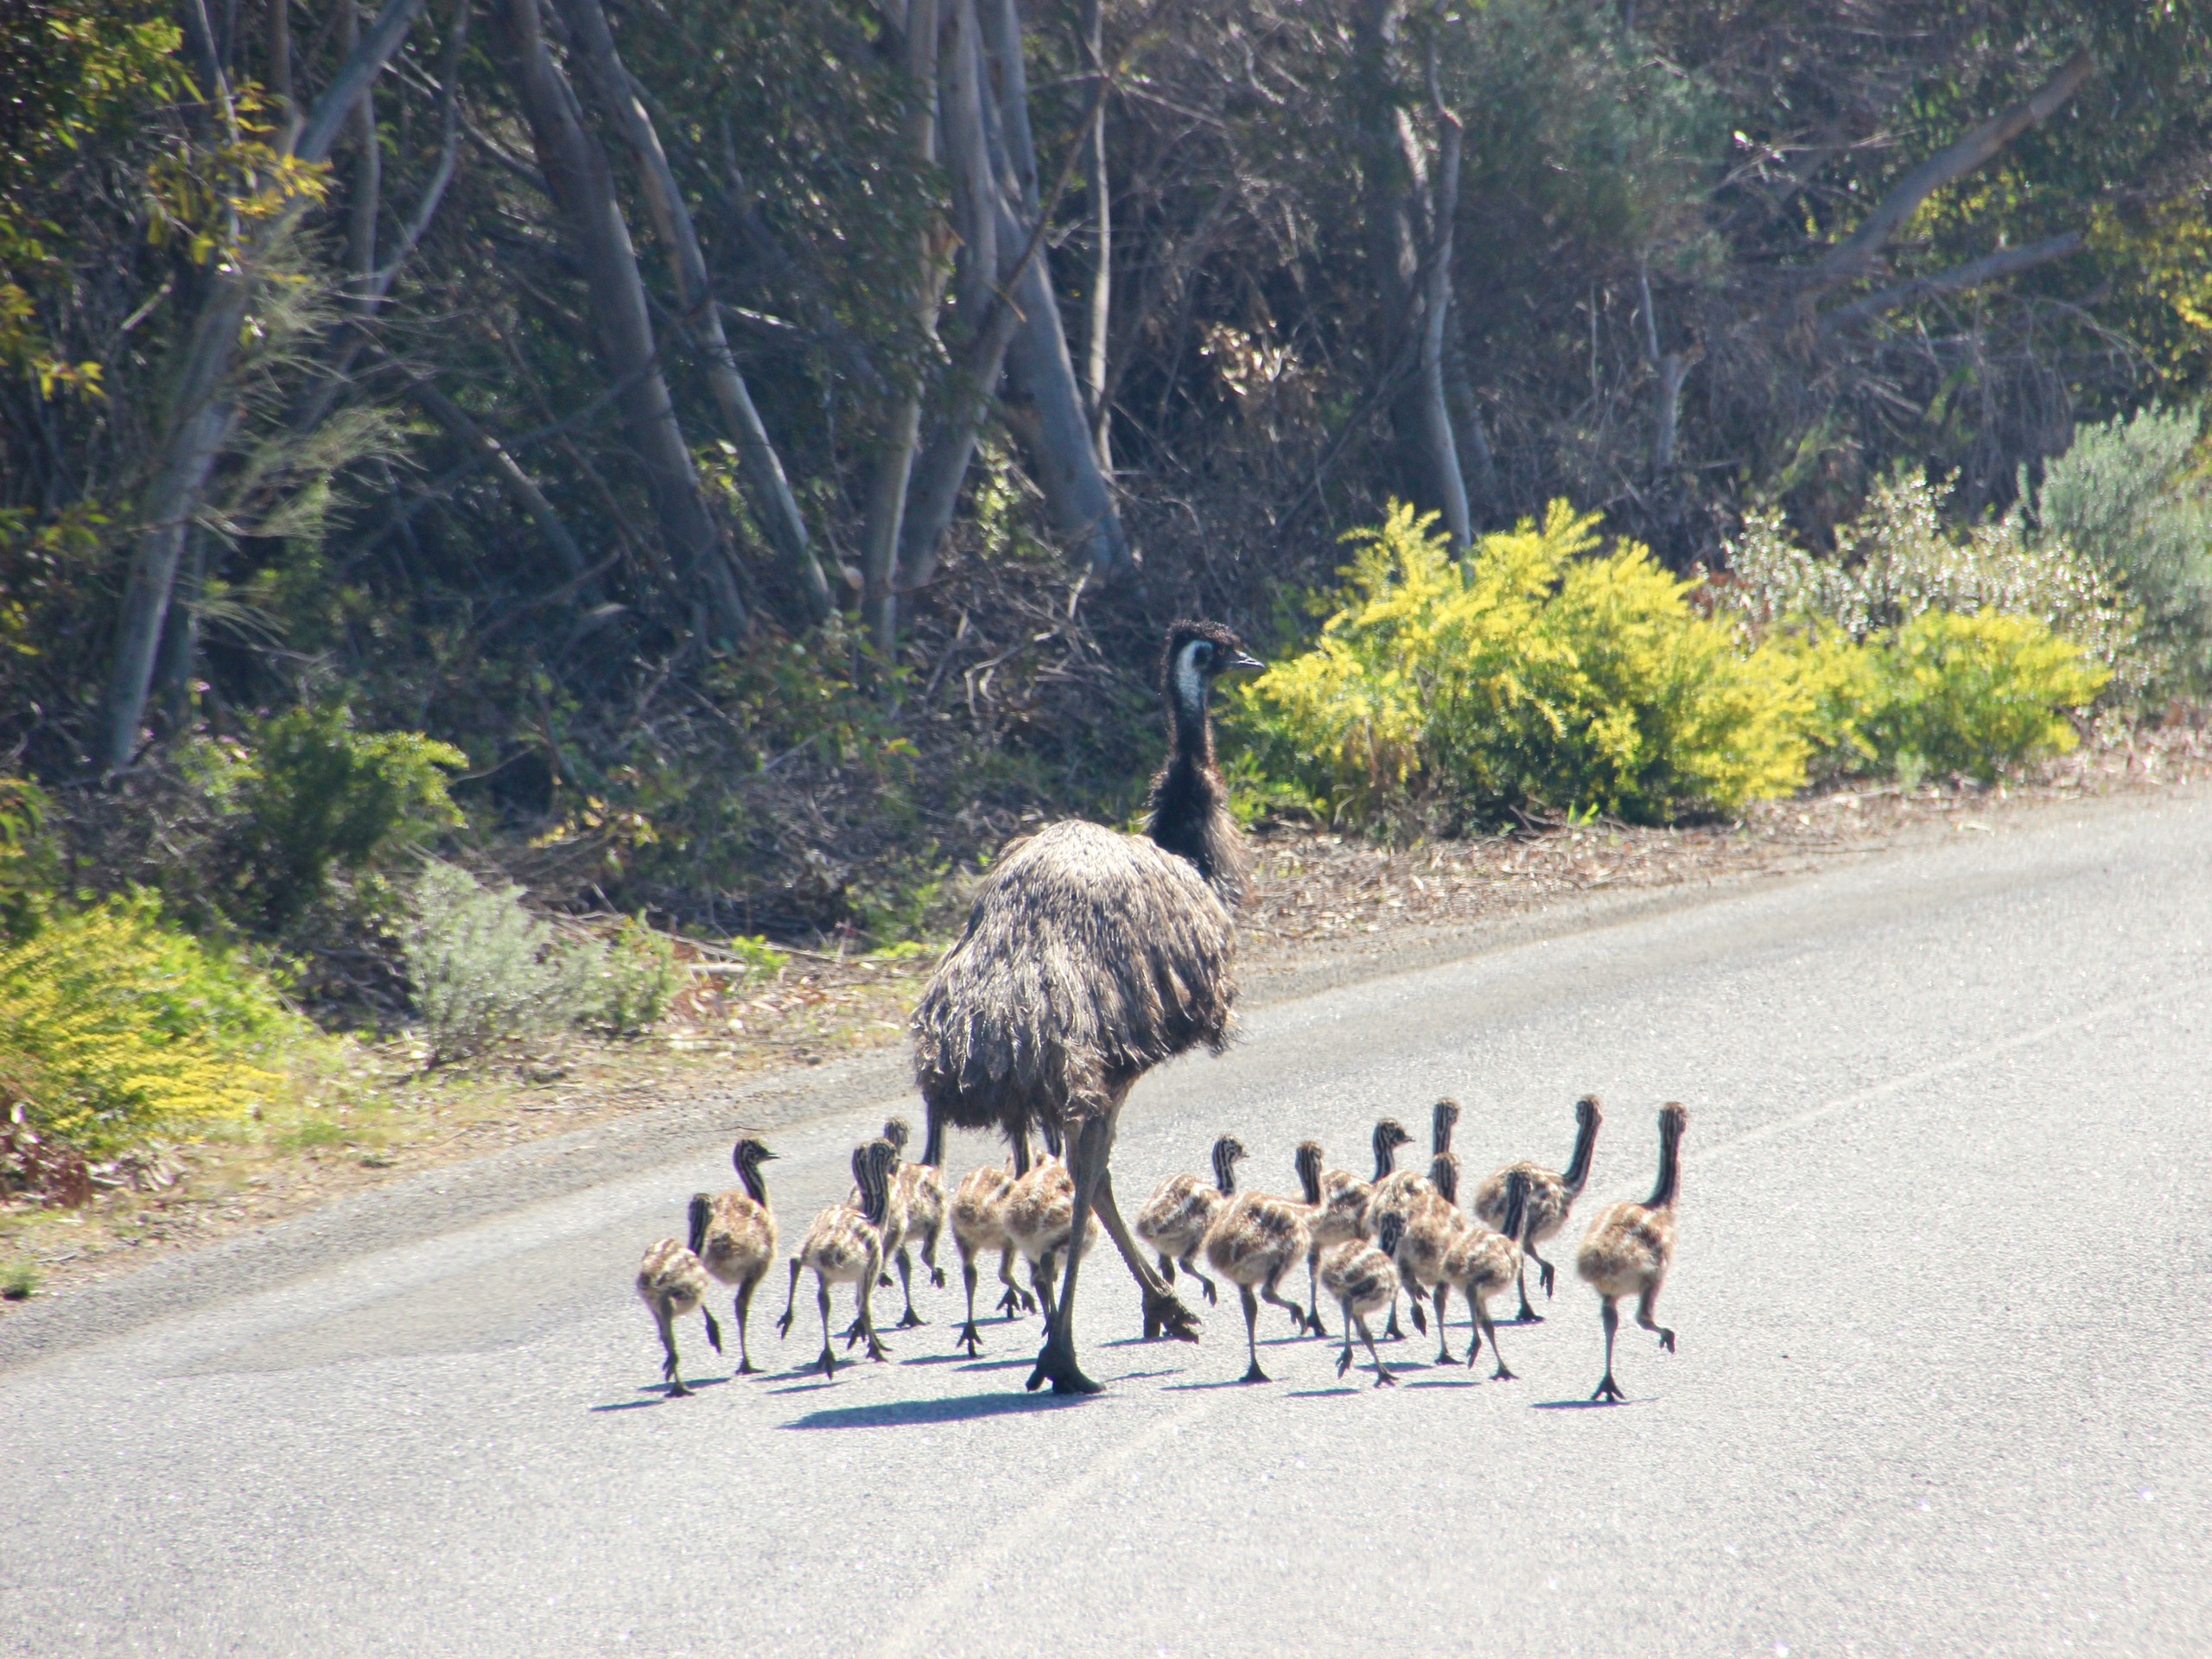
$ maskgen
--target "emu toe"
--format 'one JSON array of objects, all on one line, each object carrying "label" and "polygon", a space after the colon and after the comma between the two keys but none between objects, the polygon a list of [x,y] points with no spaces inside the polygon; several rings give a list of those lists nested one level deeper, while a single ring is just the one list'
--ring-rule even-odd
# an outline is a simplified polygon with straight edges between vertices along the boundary
[{"label": "emu toe", "polygon": [[938,1289],[945,1288],[947,1282],[946,1274],[943,1268],[932,1267],[930,1275],[932,1287]]},{"label": "emu toe", "polygon": [[1239,1380],[1244,1383],[1267,1383],[1272,1381],[1261,1369],[1255,1359],[1251,1363],[1247,1371]]},{"label": "emu toe", "polygon": [[1156,1323],[1160,1332],[1172,1339],[1192,1343],[1199,1341],[1198,1318],[1171,1293],[1147,1293],[1145,1297],[1144,1313],[1147,1330]]},{"label": "emu toe", "polygon": [[1675,1333],[1672,1329],[1663,1328],[1659,1332],[1660,1346],[1669,1354],[1675,1352]]},{"label": "emu toe", "polygon": [[830,1345],[826,1343],[813,1368],[820,1371],[826,1378],[834,1380],[836,1365],[836,1357]]},{"label": "emu toe", "polygon": [[910,1307],[906,1310],[897,1325],[901,1329],[918,1327],[927,1324]]},{"label": "emu toe", "polygon": [[1423,1334],[1427,1334],[1427,1315],[1421,1302],[1415,1300],[1408,1304],[1409,1313],[1416,1331]]},{"label": "emu toe", "polygon": [[963,1348],[970,1358],[978,1357],[981,1350],[980,1334],[972,1320],[959,1328],[956,1340],[956,1346]]},{"label": "emu toe", "polygon": [[1055,1395],[1093,1395],[1103,1392],[1103,1386],[1084,1375],[1070,1349],[1048,1341],[1038,1357],[1035,1367],[1025,1387],[1033,1392],[1049,1382]]},{"label": "emu toe", "polygon": [[1611,1402],[1620,1402],[1625,1398],[1609,1372],[1590,1398],[1592,1402],[1602,1401]]}]

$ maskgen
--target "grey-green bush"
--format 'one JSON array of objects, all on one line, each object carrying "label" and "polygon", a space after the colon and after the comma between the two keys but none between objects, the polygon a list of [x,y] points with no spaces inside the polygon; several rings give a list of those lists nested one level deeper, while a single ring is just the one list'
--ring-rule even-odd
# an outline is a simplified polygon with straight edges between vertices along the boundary
[{"label": "grey-green bush", "polygon": [[2197,409],[2153,410],[2082,429],[2069,451],[2050,462],[2035,499],[2039,542],[2069,544],[2118,579],[2143,613],[2143,644],[2160,658],[2160,690],[2201,690],[2212,687],[2212,492],[2192,467],[2202,416]]},{"label": "grey-green bush", "polygon": [[524,910],[519,887],[487,888],[462,869],[435,860],[427,865],[416,887],[403,941],[409,975],[435,1062],[445,1062],[478,1053],[504,1038],[558,1028],[569,1023],[578,977],[545,924]]},{"label": "grey-green bush", "polygon": [[603,944],[582,940],[565,948],[573,978],[573,1014],[577,1022],[616,1036],[638,1035],[658,1021],[683,982],[684,970],[677,961],[671,942],[635,919],[626,919],[615,935]]}]

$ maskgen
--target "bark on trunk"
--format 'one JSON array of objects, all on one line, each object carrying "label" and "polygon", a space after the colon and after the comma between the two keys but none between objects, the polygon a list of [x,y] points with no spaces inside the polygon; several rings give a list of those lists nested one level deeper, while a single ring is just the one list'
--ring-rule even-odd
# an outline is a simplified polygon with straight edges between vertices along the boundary
[{"label": "bark on trunk", "polygon": [[[355,312],[365,315],[376,303],[372,291],[377,264],[377,230],[380,204],[381,161],[372,84],[365,86],[358,100],[350,123],[356,150],[347,226],[346,258],[350,278],[349,300]],[[359,0],[346,0],[346,25],[343,35],[346,49],[349,54],[358,43]]]},{"label": "bark on trunk", "polygon": [[1440,128],[1440,156],[1429,216],[1433,231],[1424,292],[1419,385],[1422,423],[1432,477],[1440,496],[1445,521],[1455,557],[1464,562],[1471,554],[1471,518],[1446,392],[1444,362],[1446,324],[1452,294],[1453,230],[1459,181],[1463,128],[1457,116],[1444,105],[1437,88],[1433,53],[1428,72],[1433,109]]},{"label": "bark on trunk", "polygon": [[[1093,232],[1092,265],[1087,296],[1084,385],[1100,465],[1109,475],[1112,470],[1111,410],[1107,397],[1112,290],[1112,228],[1105,105],[1102,98],[1086,134],[1084,170]],[[1103,0],[1084,0],[1077,25],[1084,73],[1096,80],[1103,77]]]},{"label": "bark on trunk", "polygon": [[[918,383],[899,393],[893,405],[872,473],[861,553],[862,624],[877,652],[887,661],[896,647],[898,626],[897,559],[921,428],[923,386]],[[904,135],[909,156],[925,168],[937,159],[939,18],[938,0],[911,0],[906,16],[906,67],[911,103]],[[935,227],[922,234],[909,302],[925,342],[935,340],[945,267]]]},{"label": "bark on trunk", "polygon": [[[1009,391],[1031,413],[1036,477],[1055,531],[1096,579],[1109,578],[1132,571],[1135,562],[1105,475],[1077,379],[1047,264],[1039,258],[1027,264],[1009,286],[1023,315],[1007,356]],[[1003,167],[1011,173],[1019,197],[1009,202],[1001,194],[999,239],[1002,247],[1019,245],[1033,232],[1040,213],[1035,155],[1030,130],[1020,21],[1014,0],[982,0],[982,20],[994,68]]]},{"label": "bark on trunk", "polygon": [[656,130],[637,95],[598,0],[558,0],[600,109],[620,132],[635,157],[656,230],[667,251],[688,336],[701,350],[709,384],[738,455],[753,507],[801,594],[808,620],[818,626],[834,608],[831,595],[783,465],[751,396],[727,340],[696,228]]},{"label": "bark on trunk", "polygon": [[[207,481],[237,418],[236,404],[224,396],[254,289],[255,249],[246,249],[213,274],[175,376],[162,437],[156,449],[140,509],[111,665],[100,714],[98,758],[103,771],[111,773],[128,766],[136,748],[187,525],[198,510]],[[308,162],[323,162],[364,90],[402,44],[425,0],[388,0],[372,28],[345,60],[302,126],[295,153]],[[264,238],[287,233],[302,209],[296,202],[278,217]]]},{"label": "bark on trunk", "polygon": [[509,72],[523,102],[540,170],[587,281],[599,350],[630,429],[664,543],[680,582],[701,594],[714,630],[726,640],[743,632],[748,618],[718,530],[709,510],[664,378],[658,366],[650,315],[632,242],[618,204],[605,152],[583,125],[575,93],[546,49],[537,0],[502,0],[501,13]]}]

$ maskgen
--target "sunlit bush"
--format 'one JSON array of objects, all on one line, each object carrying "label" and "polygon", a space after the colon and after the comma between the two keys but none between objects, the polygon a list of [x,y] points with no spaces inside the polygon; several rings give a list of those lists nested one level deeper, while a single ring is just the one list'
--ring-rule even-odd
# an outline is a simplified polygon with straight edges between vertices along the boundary
[{"label": "sunlit bush", "polygon": [[1689,586],[1666,573],[1636,543],[1598,557],[1597,519],[1556,503],[1543,523],[1484,537],[1466,569],[1454,561],[1433,518],[1397,505],[1382,527],[1348,537],[1357,550],[1313,648],[1268,671],[1241,694],[1237,713],[1262,771],[1300,785],[1339,815],[1370,817],[1394,802],[1427,794],[1478,812],[1527,803],[1658,821],[1700,807],[1727,810],[1802,785],[1808,753],[1802,677],[1781,654],[1743,651],[1734,629],[1700,616],[1688,602]]},{"label": "sunlit bush", "polygon": [[2077,742],[2074,728],[2059,711],[2091,703],[2106,685],[2110,673],[2076,646],[2031,619],[1986,613],[1968,615],[1929,611],[1908,624],[1878,650],[1878,688],[1859,725],[1884,769],[1965,773],[1987,780],[2001,769],[2044,754],[2069,751]]},{"label": "sunlit bush", "polygon": [[29,1122],[38,1132],[95,1154],[165,1131],[241,1116],[283,1084],[277,1067],[288,1048],[314,1039],[307,1024],[288,1011],[262,976],[241,960],[219,954],[163,923],[156,901],[141,895],[48,918],[37,933],[0,953],[0,1064],[22,1096]]}]

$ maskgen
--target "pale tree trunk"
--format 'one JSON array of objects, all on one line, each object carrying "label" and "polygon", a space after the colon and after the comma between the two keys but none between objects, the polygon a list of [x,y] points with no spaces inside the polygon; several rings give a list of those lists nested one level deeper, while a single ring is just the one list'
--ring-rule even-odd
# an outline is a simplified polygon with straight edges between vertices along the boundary
[{"label": "pale tree trunk", "polygon": [[[351,120],[357,150],[348,215],[346,258],[350,277],[349,294],[353,308],[365,315],[377,302],[372,294],[376,268],[378,219],[380,207],[381,163],[372,86],[364,88]],[[358,43],[359,0],[346,0],[344,48],[349,54]]]},{"label": "pale tree trunk", "polygon": [[[861,553],[861,615],[868,635],[879,655],[887,662],[896,647],[898,626],[897,559],[920,432],[925,389],[919,382],[899,395],[886,425],[871,477]],[[904,133],[908,156],[924,168],[937,160],[939,16],[938,0],[910,0],[904,19],[906,73],[911,104]],[[938,315],[943,296],[945,266],[938,231],[932,226],[921,237],[910,299],[915,322],[925,343],[936,340]]]},{"label": "pale tree trunk", "polygon": [[826,621],[833,607],[831,594],[784,467],[728,346],[695,226],[656,130],[622,62],[599,0],[558,0],[599,107],[621,134],[636,159],[655,230],[667,250],[687,334],[701,347],[708,381],[738,455],[755,512],[799,589],[810,622]]},{"label": "pale tree trunk", "polygon": [[[258,251],[295,224],[302,207],[294,202],[254,245],[243,248],[213,273],[173,377],[163,426],[143,493],[99,723],[99,760],[109,774],[126,767],[134,755],[187,528],[199,508],[207,482],[238,417],[236,405],[226,394],[241,332],[253,297]],[[347,57],[301,127],[294,153],[309,163],[324,161],[362,93],[404,41],[425,0],[388,0],[366,35]],[[225,97],[219,75],[213,93]]]},{"label": "pale tree trunk", "polygon": [[[1093,263],[1087,300],[1084,386],[1091,417],[1093,439],[1102,468],[1112,471],[1111,410],[1107,397],[1112,293],[1112,226],[1105,105],[1102,98],[1085,138],[1084,171],[1093,227]],[[1103,77],[1103,0],[1083,0],[1077,25],[1084,70],[1096,81]]]},{"label": "pale tree trunk", "polygon": [[1657,378],[1650,462],[1653,477],[1662,480],[1675,468],[1681,395],[1688,373],[1702,353],[1694,348],[1689,353],[1662,351],[1648,270],[1640,260],[1638,274],[1639,311],[1643,329],[1646,359]]},{"label": "pale tree trunk", "polygon": [[630,233],[619,207],[605,152],[583,125],[575,93],[545,48],[537,0],[500,0],[510,73],[522,99],[541,173],[557,208],[573,252],[585,275],[599,350],[631,435],[661,531],[680,583],[698,590],[715,632],[727,640],[743,633],[748,620],[720,532],[709,512],[664,376],[659,369],[647,301]]},{"label": "pale tree trunk", "polygon": [[1494,456],[1469,374],[1464,340],[1459,326],[1459,310],[1455,305],[1448,315],[1445,374],[1465,476],[1471,470],[1468,481],[1471,514],[1478,525],[1497,522],[1502,510],[1501,491]]},{"label": "pale tree trunk", "polygon": [[1420,347],[1420,406],[1431,473],[1441,499],[1446,525],[1456,559],[1467,560],[1472,547],[1471,519],[1446,392],[1445,374],[1446,330],[1452,290],[1452,251],[1463,138],[1462,124],[1440,99],[1433,48],[1427,66],[1432,108],[1440,128],[1440,154],[1429,216],[1433,233],[1422,300],[1424,310]]},{"label": "pale tree trunk", "polygon": [[[1104,473],[1071,357],[1048,267],[1042,258],[1027,264],[1007,285],[1023,315],[1006,359],[1011,391],[1028,410],[1035,475],[1055,531],[1096,580],[1133,571],[1135,563]],[[1041,223],[1035,155],[1030,127],[1020,20],[1014,0],[980,0],[985,41],[996,73],[996,108],[1005,167],[1012,170],[1020,213],[1001,194],[1001,245],[1017,245]],[[1103,100],[1094,99],[1094,119],[1103,110]]]}]

